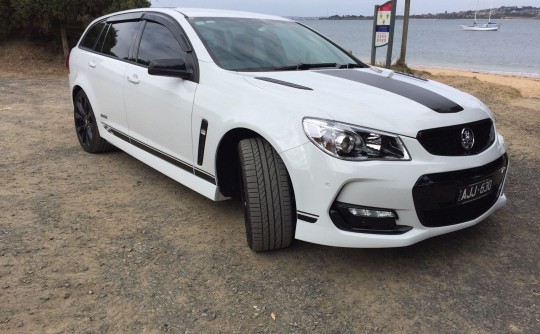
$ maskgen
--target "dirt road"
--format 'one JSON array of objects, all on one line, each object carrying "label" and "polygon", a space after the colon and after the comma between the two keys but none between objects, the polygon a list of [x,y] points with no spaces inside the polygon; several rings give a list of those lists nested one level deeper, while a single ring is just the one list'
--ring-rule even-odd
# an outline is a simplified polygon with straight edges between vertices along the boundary
[{"label": "dirt road", "polygon": [[485,222],[470,229],[432,239],[407,248],[374,250],[330,248],[296,241],[290,249],[264,254],[255,254],[246,246],[242,214],[238,202],[213,203],[119,151],[100,155],[85,154],[79,147],[73,128],[67,80],[64,76],[50,75],[39,77],[12,75],[0,78],[0,332],[5,333],[338,333],[540,333],[540,247],[539,236],[540,96],[523,98],[518,90],[501,84],[482,82],[474,78],[444,76],[439,79],[480,96],[496,113],[499,129],[506,137],[510,149],[511,165],[506,191],[509,198],[508,205]]}]

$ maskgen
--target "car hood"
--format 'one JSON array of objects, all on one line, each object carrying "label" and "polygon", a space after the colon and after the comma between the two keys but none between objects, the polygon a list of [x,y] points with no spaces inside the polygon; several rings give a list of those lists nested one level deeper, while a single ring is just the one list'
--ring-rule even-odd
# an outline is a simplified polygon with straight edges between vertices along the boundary
[{"label": "car hood", "polygon": [[271,94],[273,99],[278,99],[288,104],[293,103],[305,117],[321,117],[321,114],[333,120],[413,137],[421,130],[471,122],[492,117],[490,110],[474,97],[445,85],[436,82],[402,74],[389,70],[374,68],[364,69],[340,69],[309,71],[292,71],[253,73],[243,73],[244,78],[251,84],[262,89]]}]

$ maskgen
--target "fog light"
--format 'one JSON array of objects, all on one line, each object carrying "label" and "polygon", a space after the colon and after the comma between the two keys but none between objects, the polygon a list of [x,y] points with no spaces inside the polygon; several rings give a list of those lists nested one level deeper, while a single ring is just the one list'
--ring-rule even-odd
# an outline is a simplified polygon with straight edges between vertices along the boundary
[{"label": "fog light", "polygon": [[339,202],[333,203],[329,213],[333,223],[338,228],[342,230],[359,233],[385,234],[394,235],[402,234],[410,231],[413,227],[402,225],[398,225],[399,216],[395,210],[386,208],[368,207]]},{"label": "fog light", "polygon": [[372,218],[396,218],[395,214],[391,211],[374,210],[362,208],[348,208],[348,210],[352,215],[361,217]]}]

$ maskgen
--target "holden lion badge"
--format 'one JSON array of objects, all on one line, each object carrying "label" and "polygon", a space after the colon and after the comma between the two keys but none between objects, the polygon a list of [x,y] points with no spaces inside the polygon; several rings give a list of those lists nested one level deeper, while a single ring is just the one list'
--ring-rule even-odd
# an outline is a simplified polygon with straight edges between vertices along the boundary
[{"label": "holden lion badge", "polygon": [[472,130],[468,128],[463,128],[461,132],[461,143],[463,148],[468,151],[469,150],[473,147],[475,139],[474,138],[474,134]]}]

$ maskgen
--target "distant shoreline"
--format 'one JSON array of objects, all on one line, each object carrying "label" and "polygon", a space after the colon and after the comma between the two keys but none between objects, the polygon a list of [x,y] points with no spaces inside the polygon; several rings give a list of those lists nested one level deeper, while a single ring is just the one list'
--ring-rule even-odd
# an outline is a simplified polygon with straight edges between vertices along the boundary
[{"label": "distant shoreline", "polygon": [[[338,18],[324,17],[288,17],[297,20],[317,20],[340,21],[364,21],[373,20],[373,15],[368,17],[355,17],[357,18],[349,17]],[[425,20],[469,20],[472,18],[450,18],[428,17],[422,17],[410,16],[410,19]],[[540,20],[540,17],[492,17],[492,20]],[[396,16],[396,20],[403,20],[404,16]],[[476,20],[480,21],[483,19],[479,18]]]},{"label": "distant shoreline", "polygon": [[[416,14],[410,15],[410,19],[465,19],[486,18],[490,16],[493,19],[540,19],[540,7],[526,6],[519,7],[517,6],[502,6],[502,7],[490,9],[472,10],[447,13],[449,12],[432,14]],[[315,18],[321,20],[373,20],[374,16],[354,15],[339,15],[335,15]],[[401,15],[396,15],[397,20],[404,17]]]}]

